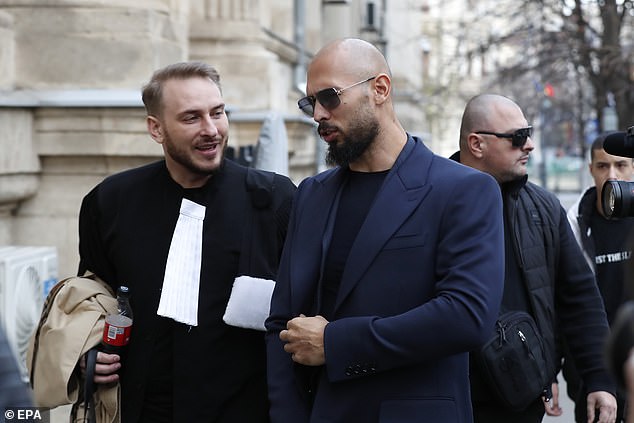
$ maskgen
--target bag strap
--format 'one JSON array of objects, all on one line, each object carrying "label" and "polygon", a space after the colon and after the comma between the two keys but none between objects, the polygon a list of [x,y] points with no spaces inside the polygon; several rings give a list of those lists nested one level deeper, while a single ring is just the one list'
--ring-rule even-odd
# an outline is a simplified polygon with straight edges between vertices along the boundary
[{"label": "bag strap", "polygon": [[37,354],[39,346],[39,341],[41,329],[48,317],[54,298],[64,285],[67,280],[66,278],[53,286],[49,292],[43,306],[39,322],[34,335],[33,344],[33,351],[31,360],[29,380],[31,388],[34,388],[34,376]]},{"label": "bag strap", "polygon": [[273,203],[273,194],[275,187],[274,181],[275,175],[273,172],[265,171],[251,168],[247,168],[246,183],[246,188],[251,198],[252,205],[247,214],[248,215],[243,237],[238,268],[238,275],[245,275],[263,277],[267,275],[252,275],[251,273],[259,270],[258,266],[253,261],[261,256],[256,250],[259,246],[258,241],[261,238],[255,234],[255,230],[259,227],[263,227],[268,231],[275,229]]},{"label": "bag strap", "polygon": [[272,172],[262,170],[258,170],[251,168],[247,168],[246,183],[247,191],[250,193],[253,206],[256,209],[265,209],[271,206],[273,201],[274,181],[275,174]]},{"label": "bag strap", "polygon": [[94,379],[96,360],[98,352],[98,348],[91,348],[86,354],[86,370],[84,388],[84,420],[87,419],[88,423],[95,423],[96,421],[95,409],[93,396],[95,388],[94,383]]}]

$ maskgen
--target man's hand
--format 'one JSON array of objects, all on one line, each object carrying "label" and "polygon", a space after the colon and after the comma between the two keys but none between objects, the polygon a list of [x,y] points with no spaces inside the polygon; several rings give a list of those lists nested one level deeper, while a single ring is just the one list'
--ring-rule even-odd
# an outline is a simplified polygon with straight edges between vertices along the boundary
[{"label": "man's hand", "polygon": [[[115,382],[119,381],[119,376],[116,372],[121,368],[120,356],[116,354],[108,354],[101,352],[97,353],[94,377],[94,383],[103,384]],[[84,354],[80,359],[79,365],[83,376],[85,377],[86,371],[86,357]]]},{"label": "man's hand", "polygon": [[311,366],[317,366],[325,364],[324,339],[324,335],[325,327],[329,322],[321,316],[307,317],[303,314],[287,322],[287,329],[280,332],[280,339],[285,342],[284,350],[291,354],[292,360],[300,364]]},{"label": "man's hand", "polygon": [[596,391],[588,394],[587,399],[587,413],[588,423],[593,423],[595,419],[596,408],[599,410],[599,418],[598,423],[614,423],[616,419],[617,402],[615,397],[610,393],[603,391]]},{"label": "man's hand", "polygon": [[558,383],[553,383],[551,387],[552,393],[552,397],[547,403],[544,397],[542,397],[544,404],[546,414],[550,416],[562,416],[563,410],[559,405],[558,396],[559,398]]}]

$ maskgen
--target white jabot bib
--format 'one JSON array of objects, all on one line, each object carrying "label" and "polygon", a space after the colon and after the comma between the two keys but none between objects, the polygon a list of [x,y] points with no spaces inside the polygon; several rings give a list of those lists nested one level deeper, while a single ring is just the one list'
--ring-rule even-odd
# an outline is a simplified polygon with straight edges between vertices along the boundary
[{"label": "white jabot bib", "polygon": [[157,314],[191,326],[197,326],[199,288],[202,256],[202,233],[206,207],[186,199],[182,199],[180,214],[173,235],[168,255],[163,284]]}]

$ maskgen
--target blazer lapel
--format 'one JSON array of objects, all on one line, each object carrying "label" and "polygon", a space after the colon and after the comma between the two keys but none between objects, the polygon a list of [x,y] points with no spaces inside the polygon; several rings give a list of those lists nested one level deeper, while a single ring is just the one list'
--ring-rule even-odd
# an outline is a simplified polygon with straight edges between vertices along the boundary
[{"label": "blazer lapel", "polygon": [[[305,204],[302,221],[311,223],[303,226],[306,230],[298,237],[296,242],[301,243],[301,256],[298,260],[294,260],[294,266],[291,272],[291,282],[296,294],[292,297],[298,301],[312,301],[309,308],[316,312],[320,308],[321,294],[321,282],[327,249],[330,244],[340,196],[340,192],[346,173],[337,167],[327,174],[318,175],[313,189],[307,195],[308,200]],[[294,310],[306,310],[307,304],[293,303]]]},{"label": "blazer lapel", "polygon": [[365,219],[350,251],[342,277],[341,283],[335,307],[335,312],[361,278],[385,244],[405,221],[421,203],[431,188],[426,182],[426,176],[430,166],[433,155],[419,140],[409,137],[408,141],[388,175]]}]

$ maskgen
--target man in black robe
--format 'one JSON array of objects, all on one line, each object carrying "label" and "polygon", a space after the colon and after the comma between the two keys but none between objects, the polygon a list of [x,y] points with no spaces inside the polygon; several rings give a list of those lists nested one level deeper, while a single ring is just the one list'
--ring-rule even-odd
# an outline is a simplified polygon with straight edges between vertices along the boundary
[{"label": "man in black robe", "polygon": [[[123,355],[99,353],[95,370],[95,383],[108,383],[120,380],[122,385],[122,422],[268,422],[268,404],[266,386],[264,332],[226,324],[223,320],[235,277],[242,275],[253,277],[253,281],[274,280],[286,232],[294,185],[287,177],[243,167],[225,158],[229,127],[217,72],[210,66],[196,61],[171,65],[157,71],[143,90],[148,132],[154,140],[163,146],[164,160],[108,177],[83,198],[80,215],[80,276],[87,270],[93,271],[115,289],[121,285],[129,286],[134,319],[130,343]],[[177,229],[188,217],[197,229]],[[186,203],[195,208],[193,214],[186,210]]]}]

